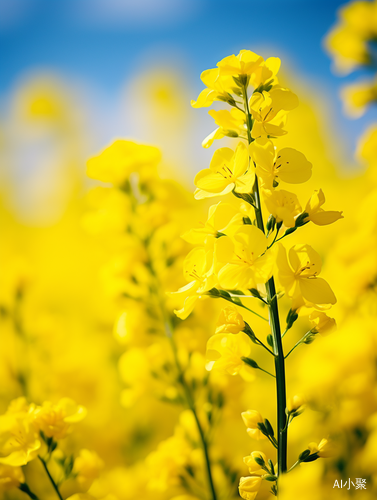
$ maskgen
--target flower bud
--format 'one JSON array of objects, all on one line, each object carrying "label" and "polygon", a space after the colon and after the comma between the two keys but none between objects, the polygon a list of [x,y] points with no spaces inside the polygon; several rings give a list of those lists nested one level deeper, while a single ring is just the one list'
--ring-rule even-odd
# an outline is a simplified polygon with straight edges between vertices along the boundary
[{"label": "flower bud", "polygon": [[216,334],[221,333],[231,333],[236,334],[243,330],[245,326],[245,324],[241,315],[234,306],[227,306],[222,310],[219,318],[217,324],[216,330]]},{"label": "flower bud", "polygon": [[248,466],[250,474],[255,474],[260,475],[265,473],[262,468],[267,462],[268,461],[266,456],[263,452],[255,451],[248,456],[243,459],[244,463]]},{"label": "flower bud", "polygon": [[249,476],[247,477],[241,477],[239,485],[239,493],[241,497],[245,500],[254,500],[260,488],[262,480],[260,477]]},{"label": "flower bud", "polygon": [[315,332],[324,335],[331,333],[336,327],[336,323],[335,319],[331,318],[324,313],[320,311],[315,311],[309,316],[309,320]]},{"label": "flower bud", "polygon": [[311,454],[317,454],[318,457],[327,458],[334,455],[334,447],[327,439],[323,438],[317,446],[317,444],[313,442],[308,445],[308,449],[310,450]]},{"label": "flower bud", "polygon": [[298,411],[305,403],[305,399],[300,395],[296,395],[287,399],[287,409],[289,413],[293,413]]},{"label": "flower bud", "polygon": [[248,410],[245,412],[241,413],[242,418],[247,428],[247,434],[252,438],[258,440],[266,438],[258,428],[258,423],[263,423],[263,418],[259,412],[255,410]]}]

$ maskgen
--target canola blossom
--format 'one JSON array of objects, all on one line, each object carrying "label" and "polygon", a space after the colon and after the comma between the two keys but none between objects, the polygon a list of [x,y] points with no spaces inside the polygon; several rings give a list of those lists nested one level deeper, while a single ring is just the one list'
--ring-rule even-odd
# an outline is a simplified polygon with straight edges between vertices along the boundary
[{"label": "canola blossom", "polygon": [[[0,367],[2,381],[0,423],[0,497],[5,499],[108,500],[237,500],[356,498],[372,500],[376,497],[377,402],[376,387],[377,196],[376,173],[377,130],[374,124],[360,138],[357,154],[366,172],[344,176],[335,138],[326,129],[323,116],[276,57],[264,58],[249,49],[228,56],[200,75],[205,88],[191,104],[198,116],[207,110],[214,123],[201,145],[212,150],[212,160],[196,169],[195,190],[177,180],[184,165],[153,145],[120,138],[103,147],[97,144],[87,162],[87,179],[81,185],[77,171],[72,177],[72,195],[60,220],[48,227],[30,228],[19,221],[7,203],[0,202],[0,217],[4,234],[0,248],[3,265],[0,292],[0,324],[3,342]],[[54,131],[67,165],[83,167],[76,151],[85,143],[75,119],[77,113],[62,87],[51,81],[36,80],[16,89],[9,124],[21,119],[26,130],[35,123]],[[338,25],[326,42],[339,68],[374,67],[373,50],[376,28],[376,1],[352,1],[340,11]],[[165,87],[148,72],[133,90],[157,137],[171,117],[178,136],[191,137],[183,132],[185,99],[169,74],[164,76]],[[348,111],[358,117],[376,101],[375,78],[342,91]]]}]

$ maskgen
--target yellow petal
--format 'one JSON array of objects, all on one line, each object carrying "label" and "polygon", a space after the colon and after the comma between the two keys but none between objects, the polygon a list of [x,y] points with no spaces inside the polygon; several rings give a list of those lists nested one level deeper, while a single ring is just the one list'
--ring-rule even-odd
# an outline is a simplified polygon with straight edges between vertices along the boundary
[{"label": "yellow petal", "polygon": [[306,182],[311,177],[312,171],[312,165],[302,153],[292,148],[283,148],[279,152],[275,163],[278,177],[285,182],[294,184]]},{"label": "yellow petal", "polygon": [[299,281],[299,285],[303,296],[306,300],[314,304],[335,304],[337,300],[330,286],[324,279],[320,278],[301,278]]},{"label": "yellow petal", "polygon": [[191,101],[191,105],[193,108],[210,107],[213,102],[217,96],[218,94],[217,92],[211,89],[205,88],[199,95],[196,101],[192,100]]},{"label": "yellow petal", "polygon": [[336,211],[325,211],[321,209],[321,210],[314,214],[310,216],[310,219],[314,224],[319,225],[327,225],[333,223],[342,218],[343,218],[342,212]]}]

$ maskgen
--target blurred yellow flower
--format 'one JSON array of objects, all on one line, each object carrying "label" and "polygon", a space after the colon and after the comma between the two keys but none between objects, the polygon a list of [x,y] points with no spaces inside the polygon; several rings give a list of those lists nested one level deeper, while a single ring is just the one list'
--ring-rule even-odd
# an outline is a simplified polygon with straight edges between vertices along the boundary
[{"label": "blurred yellow flower", "polygon": [[217,334],[211,337],[207,343],[206,359],[207,361],[206,366],[209,371],[213,369],[222,373],[233,375],[239,374],[246,380],[253,380],[255,377],[250,367],[243,362],[242,357],[248,357],[251,349],[251,342],[248,336],[241,332],[237,335],[229,334]]},{"label": "blurred yellow flower", "polygon": [[122,186],[134,170],[142,176],[145,170],[147,172],[155,167],[161,158],[161,152],[156,148],[151,146],[141,145],[131,141],[123,140],[117,140],[98,155],[88,160],[87,165],[87,175],[92,178],[105,182],[111,183],[117,186]]},{"label": "blurred yellow flower", "polygon": [[36,408],[33,413],[34,421],[34,425],[38,430],[42,431],[46,437],[52,437],[56,439],[62,439],[70,432],[72,424],[79,422],[85,418],[87,411],[83,406],[78,405],[72,400],[68,398],[62,398],[56,405],[48,401],[44,402],[42,406]]}]

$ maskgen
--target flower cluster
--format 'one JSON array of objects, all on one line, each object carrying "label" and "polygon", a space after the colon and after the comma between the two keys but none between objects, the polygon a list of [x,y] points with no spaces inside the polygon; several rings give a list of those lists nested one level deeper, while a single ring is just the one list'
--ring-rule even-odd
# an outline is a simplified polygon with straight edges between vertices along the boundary
[{"label": "flower cluster", "polygon": [[[289,147],[279,148],[275,142],[286,133],[287,116],[298,104],[297,96],[279,83],[277,75],[281,60],[274,58],[265,59],[249,50],[242,50],[237,56],[233,55],[225,58],[217,64],[217,68],[202,73],[202,81],[207,87],[191,105],[195,107],[209,106],[216,100],[228,104],[230,109],[209,112],[219,127],[203,141],[203,146],[208,147],[217,139],[228,137],[238,140],[235,148],[223,147],[215,151],[208,169],[201,170],[195,177],[195,198],[199,199],[233,195],[231,200],[220,201],[209,209],[207,222],[200,228],[191,230],[182,237],[196,246],[183,261],[184,275],[188,283],[176,293],[182,297],[182,307],[175,311],[178,317],[185,320],[193,310],[198,299],[222,298],[233,304],[222,311],[215,335],[209,339],[207,346],[207,369],[231,375],[239,374],[246,380],[253,380],[257,369],[276,377],[260,366],[251,356],[254,344],[264,347],[275,359],[278,394],[278,440],[269,421],[254,410],[242,413],[250,435],[256,438],[267,437],[278,453],[278,463],[276,467],[259,451],[244,459],[251,475],[240,479],[239,494],[247,500],[254,500],[263,479],[272,482],[272,493],[277,494],[276,482],[280,474],[286,472],[287,426],[302,412],[296,404],[287,404],[285,397],[284,360],[298,345],[311,343],[317,333],[330,331],[335,321],[324,313],[337,301],[328,281],[319,276],[323,264],[319,255],[309,244],[295,244],[288,251],[280,241],[310,222],[320,226],[331,224],[342,218],[342,212],[324,210],[325,197],[321,188],[315,191],[303,208],[296,194],[284,188],[286,184],[295,185],[309,181],[312,171],[312,165],[301,152]],[[311,328],[285,357],[283,353],[278,306],[278,298],[284,294],[291,300],[285,333],[292,328],[299,315],[309,315]],[[246,309],[265,320],[265,305],[269,311],[271,331],[267,338],[267,344],[254,334],[255,327],[245,322],[237,307]],[[248,299],[253,299],[264,307],[259,312],[244,305]],[[299,462],[320,457],[315,451],[300,456]],[[279,282],[276,289],[274,274]]]},{"label": "flower cluster", "polygon": [[[339,12],[339,18],[337,23],[328,34],[326,40],[326,48],[334,60],[335,68],[341,72],[346,74],[361,68],[376,72],[376,64],[374,46],[377,34],[377,2],[373,0],[366,1],[354,1],[342,7]],[[365,79],[345,86],[342,92],[342,97],[346,112],[353,117],[358,117],[364,114],[369,105],[377,101],[377,88],[376,77]]]}]

